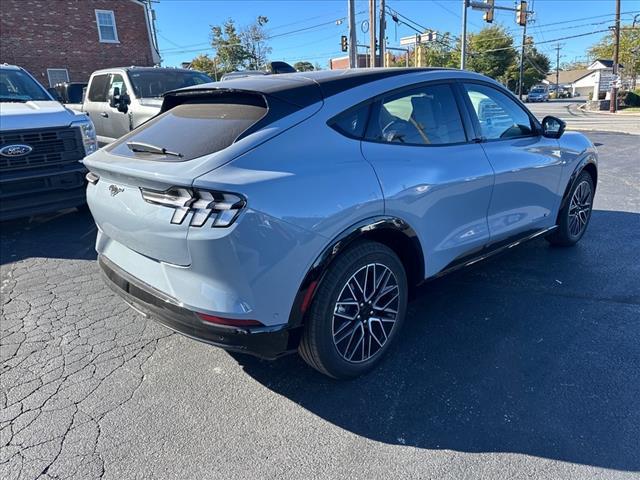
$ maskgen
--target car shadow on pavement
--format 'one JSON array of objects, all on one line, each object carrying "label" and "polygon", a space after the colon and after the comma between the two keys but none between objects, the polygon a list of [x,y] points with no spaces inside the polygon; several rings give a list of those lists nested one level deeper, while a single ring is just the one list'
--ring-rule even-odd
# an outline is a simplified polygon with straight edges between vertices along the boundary
[{"label": "car shadow on pavement", "polygon": [[565,249],[551,247],[541,238],[488,262],[423,285],[409,306],[408,319],[398,342],[378,368],[365,377],[350,381],[332,381],[306,366],[296,354],[270,363],[233,353],[247,374],[276,393],[282,395],[325,420],[351,432],[376,441],[428,449],[447,449],[464,452],[509,452],[627,471],[640,471],[640,323],[640,268],[638,261],[640,214],[595,210],[589,231],[577,247]]},{"label": "car shadow on pavement", "polygon": [[24,219],[13,220],[0,223],[0,265],[35,257],[47,258],[80,259],[92,260],[96,259],[95,244],[97,229],[90,213],[86,210],[69,209],[53,214],[36,216]]}]

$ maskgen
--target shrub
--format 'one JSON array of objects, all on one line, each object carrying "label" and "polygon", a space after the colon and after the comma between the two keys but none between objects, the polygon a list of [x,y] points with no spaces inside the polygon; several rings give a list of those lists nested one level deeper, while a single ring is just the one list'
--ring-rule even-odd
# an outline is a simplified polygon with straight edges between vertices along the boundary
[{"label": "shrub", "polygon": [[630,91],[624,92],[621,99],[624,106],[629,106],[635,107],[640,105],[640,89],[635,91]]}]

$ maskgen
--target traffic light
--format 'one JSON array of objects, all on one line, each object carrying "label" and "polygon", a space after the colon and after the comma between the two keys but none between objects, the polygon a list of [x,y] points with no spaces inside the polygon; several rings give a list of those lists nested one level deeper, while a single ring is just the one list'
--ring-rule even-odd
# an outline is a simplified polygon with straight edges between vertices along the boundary
[{"label": "traffic light", "polygon": [[343,36],[345,35],[341,36],[341,51],[343,52],[347,52],[348,50],[348,41],[347,36]]},{"label": "traffic light", "polygon": [[517,7],[516,12],[516,23],[517,23],[521,26],[525,26],[527,22],[527,1],[522,0]]},{"label": "traffic light", "polygon": [[495,0],[484,0],[484,3],[489,7],[485,12],[483,16],[484,21],[488,23],[492,23],[494,19],[494,4]]}]

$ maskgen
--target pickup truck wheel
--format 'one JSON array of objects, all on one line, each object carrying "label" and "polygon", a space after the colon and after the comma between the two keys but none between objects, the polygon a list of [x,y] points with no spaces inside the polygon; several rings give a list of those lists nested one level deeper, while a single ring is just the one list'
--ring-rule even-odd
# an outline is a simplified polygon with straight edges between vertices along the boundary
[{"label": "pickup truck wheel", "polygon": [[397,337],[406,313],[407,297],[407,282],[405,270],[397,255],[386,246],[376,242],[367,241],[358,244],[346,251],[331,265],[317,291],[306,319],[304,331],[299,350],[302,357],[311,367],[331,377],[341,379],[357,377],[369,371],[378,363]]},{"label": "pickup truck wheel", "polygon": [[568,194],[565,204],[558,214],[558,228],[545,238],[552,244],[560,246],[572,246],[580,240],[586,231],[591,215],[594,192],[593,180],[587,171],[581,172]]}]

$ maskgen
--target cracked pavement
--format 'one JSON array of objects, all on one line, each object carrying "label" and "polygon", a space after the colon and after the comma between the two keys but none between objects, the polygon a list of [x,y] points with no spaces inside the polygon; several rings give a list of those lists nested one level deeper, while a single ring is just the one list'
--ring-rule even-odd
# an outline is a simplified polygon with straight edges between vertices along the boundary
[{"label": "cracked pavement", "polygon": [[140,317],[102,284],[93,249],[95,228],[89,214],[74,211],[0,224],[0,288],[2,308],[0,327],[0,479],[181,478],[572,478],[640,478],[640,262],[640,166],[637,154],[640,136],[594,133],[589,136],[600,145],[601,171],[591,228],[576,249],[553,249],[540,239],[465,271],[425,284],[411,303],[402,338],[379,369],[353,382],[335,382],[320,376],[294,355],[271,363],[229,353],[188,339]]}]

